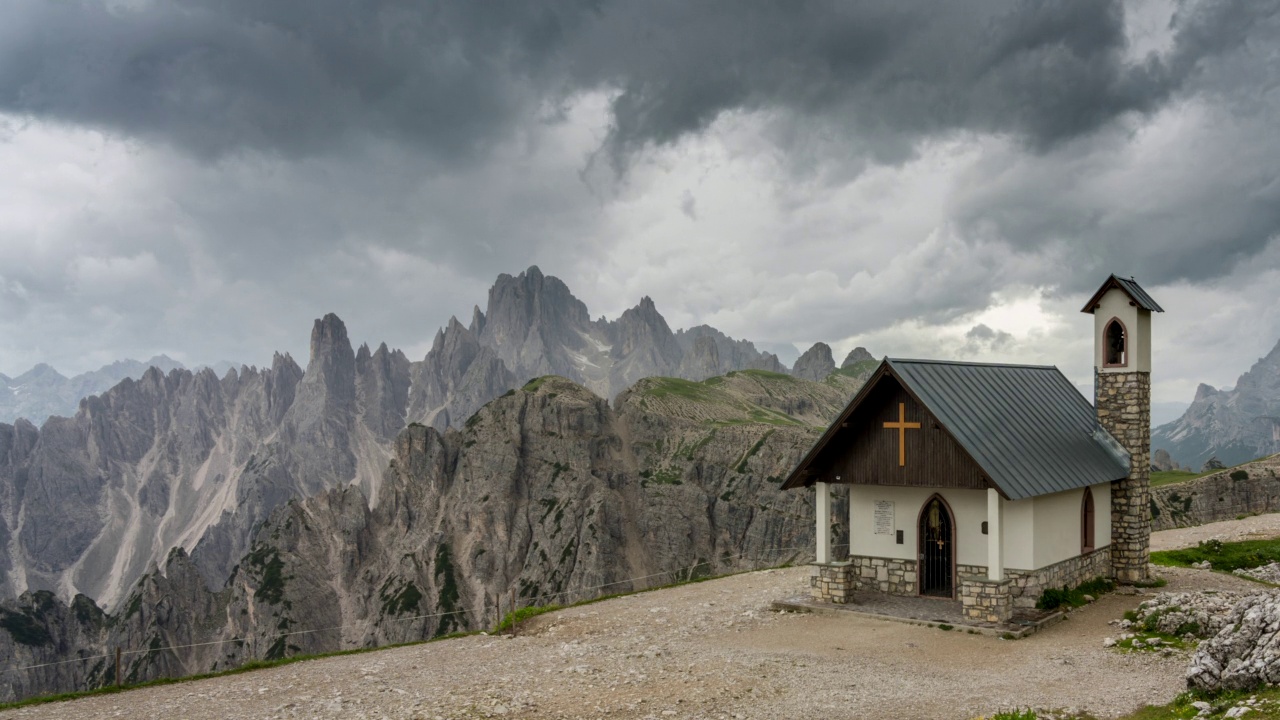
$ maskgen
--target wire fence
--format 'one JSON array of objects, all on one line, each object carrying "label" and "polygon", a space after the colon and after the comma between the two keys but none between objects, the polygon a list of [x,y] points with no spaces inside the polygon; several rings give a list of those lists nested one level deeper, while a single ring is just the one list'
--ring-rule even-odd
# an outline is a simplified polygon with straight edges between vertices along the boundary
[{"label": "wire fence", "polygon": [[[619,594],[627,592],[642,592],[671,584],[720,576],[695,574],[714,566],[711,561],[699,561],[693,565],[625,579],[530,597],[515,597],[504,615],[500,594],[496,608],[495,630],[501,627],[506,617],[516,618],[521,610],[549,605],[559,597],[567,605],[598,599],[611,594],[606,589],[627,586]],[[72,658],[65,660],[11,667],[0,670],[0,675],[23,672],[89,661],[115,659],[116,684],[120,684],[120,662],[126,657],[237,643],[253,642],[257,636],[249,635],[186,644],[128,649],[119,647],[113,652]],[[750,559],[750,567],[737,568],[735,572],[760,570],[799,560],[810,545],[756,550],[719,558],[719,564],[733,564],[747,559],[752,552],[764,554]],[[275,633],[270,636],[275,642],[288,637],[361,628],[369,633],[375,623],[402,623],[469,614],[467,609],[399,618],[383,618],[348,624]],[[490,607],[487,603],[477,624],[487,624]],[[636,585],[645,581],[654,581],[645,586]],[[657,582],[658,578],[667,578],[666,582]],[[343,648],[333,648],[336,653]]]}]

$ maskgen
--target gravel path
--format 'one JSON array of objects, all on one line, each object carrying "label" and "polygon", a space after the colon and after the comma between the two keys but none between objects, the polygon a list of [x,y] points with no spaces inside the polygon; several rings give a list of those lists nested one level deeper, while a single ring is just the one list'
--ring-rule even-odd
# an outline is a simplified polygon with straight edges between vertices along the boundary
[{"label": "gravel path", "polygon": [[[359,655],[329,658],[243,674],[7,711],[1,718],[183,718],[215,720],[246,718],[683,718],[968,718],[1015,706],[1083,709],[1103,718],[1123,714],[1143,704],[1164,704],[1183,688],[1187,655],[1122,654],[1102,647],[1102,639],[1116,630],[1107,624],[1141,602],[1142,596],[1111,594],[1036,635],[1017,641],[855,617],[772,613],[767,606],[807,586],[808,567],[759,572],[621,598],[541,616],[517,639],[477,636]],[[1207,571],[1167,568],[1168,590],[1258,588],[1242,578]],[[1209,535],[1264,531],[1280,536],[1280,515],[1207,525]],[[1158,533],[1152,545],[1195,544],[1200,528]]]},{"label": "gravel path", "polygon": [[1211,539],[1230,541],[1280,537],[1280,512],[1253,516],[1238,520],[1229,520],[1191,527],[1175,529],[1152,533],[1151,550],[1164,550],[1195,546],[1198,542]]}]

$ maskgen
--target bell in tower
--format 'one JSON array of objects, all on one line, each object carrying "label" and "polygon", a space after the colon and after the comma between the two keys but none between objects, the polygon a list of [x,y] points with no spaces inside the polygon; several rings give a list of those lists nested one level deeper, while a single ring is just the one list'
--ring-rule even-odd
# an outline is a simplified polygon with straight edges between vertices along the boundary
[{"label": "bell in tower", "polygon": [[1115,580],[1127,583],[1146,581],[1149,556],[1150,524],[1150,422],[1151,320],[1153,312],[1164,311],[1132,278],[1121,278],[1113,274],[1092,297],[1081,311],[1094,315],[1095,337],[1095,406],[1099,421],[1130,454],[1130,472],[1129,477],[1112,482],[1112,519],[1111,558]]}]

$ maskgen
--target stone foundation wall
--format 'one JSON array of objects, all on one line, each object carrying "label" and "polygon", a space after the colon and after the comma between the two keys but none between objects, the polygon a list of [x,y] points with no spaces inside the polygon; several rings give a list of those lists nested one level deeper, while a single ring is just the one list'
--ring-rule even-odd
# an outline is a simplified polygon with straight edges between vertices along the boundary
[{"label": "stone foundation wall", "polygon": [[[1033,571],[1006,568],[1002,589],[991,589],[986,566],[956,564],[958,596],[965,605],[967,615],[970,608],[994,609],[1002,614],[996,601],[1003,597],[1009,600],[1010,608],[1032,608],[1046,588],[1072,587],[1097,577],[1111,577],[1111,552],[1108,546],[1083,556],[1076,557]],[[847,561],[827,564],[814,564],[811,579],[811,596],[817,600],[841,604],[853,602],[853,591],[871,591],[902,595],[916,595],[918,591],[916,561],[862,556],[854,556]],[[982,597],[996,604],[977,602]],[[975,609],[972,618],[980,611]]]},{"label": "stone foundation wall", "polygon": [[966,617],[979,622],[1002,623],[1011,619],[1013,607],[1011,595],[1013,584],[1010,580],[992,581],[984,576],[963,576],[960,581],[959,593],[963,611]]},{"label": "stone foundation wall", "polygon": [[1131,455],[1130,477],[1112,482],[1111,493],[1112,533],[1111,541],[1114,576],[1121,583],[1147,580],[1151,526],[1150,459],[1150,374],[1145,372],[1112,373],[1095,371],[1097,416],[1099,421]]},{"label": "stone foundation wall", "polygon": [[1005,575],[1012,583],[1011,592],[1014,607],[1023,608],[1033,608],[1045,589],[1051,588],[1072,587],[1097,577],[1112,578],[1111,547],[1104,547],[1082,556],[1078,556],[1034,571],[1007,569]]},{"label": "stone foundation wall", "polygon": [[900,559],[860,556],[852,556],[850,562],[854,569],[852,577],[855,589],[883,592],[902,595],[915,595],[918,591],[916,561]]},{"label": "stone foundation wall", "polygon": [[853,585],[851,581],[853,568],[851,562],[838,562],[823,564],[813,563],[814,572],[811,576],[811,594],[815,600],[840,604],[846,604],[852,602]]}]

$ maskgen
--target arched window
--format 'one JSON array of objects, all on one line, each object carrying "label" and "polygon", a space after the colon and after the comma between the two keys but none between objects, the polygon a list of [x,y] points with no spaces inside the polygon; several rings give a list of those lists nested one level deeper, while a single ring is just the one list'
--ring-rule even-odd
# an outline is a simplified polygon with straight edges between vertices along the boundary
[{"label": "arched window", "polygon": [[1107,324],[1104,334],[1104,367],[1120,367],[1127,366],[1127,335],[1125,327],[1118,318],[1114,318]]},{"label": "arched window", "polygon": [[1095,510],[1093,497],[1090,489],[1086,488],[1083,495],[1081,525],[1081,554],[1092,552],[1095,548]]}]

